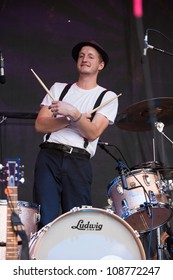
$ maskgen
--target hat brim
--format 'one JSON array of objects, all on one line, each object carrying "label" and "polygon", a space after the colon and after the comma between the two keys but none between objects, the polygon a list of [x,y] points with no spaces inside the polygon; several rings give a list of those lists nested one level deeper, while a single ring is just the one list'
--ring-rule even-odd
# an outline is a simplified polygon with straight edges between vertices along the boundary
[{"label": "hat brim", "polygon": [[103,59],[104,63],[104,68],[105,68],[109,60],[109,56],[108,55],[104,50],[102,47],[101,47],[96,43],[94,43],[89,41],[87,42],[81,42],[77,44],[77,45],[73,47],[72,51],[72,55],[73,59],[77,62],[79,53],[82,47],[86,46],[90,46],[94,48],[99,52]]}]

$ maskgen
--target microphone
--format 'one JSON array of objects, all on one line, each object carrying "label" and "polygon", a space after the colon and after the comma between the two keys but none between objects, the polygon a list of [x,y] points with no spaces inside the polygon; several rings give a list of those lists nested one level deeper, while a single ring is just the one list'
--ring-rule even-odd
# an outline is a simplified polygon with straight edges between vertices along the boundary
[{"label": "microphone", "polygon": [[7,81],[6,80],[4,72],[4,59],[2,55],[2,53],[0,50],[0,83],[3,84]]}]

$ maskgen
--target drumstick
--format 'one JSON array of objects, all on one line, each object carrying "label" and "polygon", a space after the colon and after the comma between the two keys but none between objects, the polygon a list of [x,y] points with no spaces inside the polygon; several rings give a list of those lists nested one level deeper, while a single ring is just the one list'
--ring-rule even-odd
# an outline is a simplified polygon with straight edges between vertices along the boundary
[{"label": "drumstick", "polygon": [[[93,113],[99,109],[106,105],[112,101],[116,98],[117,98],[123,94],[121,92],[120,94],[111,99],[107,101],[106,101],[91,111],[87,113],[90,114],[92,114]],[[50,91],[49,90],[38,76],[34,71],[32,68],[31,70],[44,89],[45,89],[48,94],[52,99],[53,100],[55,100]]]},{"label": "drumstick", "polygon": [[112,101],[116,98],[117,98],[123,94],[121,92],[120,94],[111,99],[107,101],[106,101],[91,111],[87,113],[90,114],[92,114],[93,113],[99,109],[106,105]]},{"label": "drumstick", "polygon": [[50,97],[51,97],[53,101],[55,100],[51,93],[47,87],[45,85],[34,71],[32,68],[31,70],[35,76],[42,86],[46,91]]}]

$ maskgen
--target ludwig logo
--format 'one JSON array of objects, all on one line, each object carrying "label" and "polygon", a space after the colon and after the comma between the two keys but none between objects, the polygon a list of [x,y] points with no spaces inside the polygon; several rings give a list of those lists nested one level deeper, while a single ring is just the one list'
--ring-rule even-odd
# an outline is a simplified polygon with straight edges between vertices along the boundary
[{"label": "ludwig logo", "polygon": [[77,224],[73,226],[71,226],[72,229],[83,230],[91,230],[100,231],[102,229],[103,225],[98,223],[99,222],[95,223],[91,223],[90,221],[87,221],[86,224],[82,218],[81,220],[79,220]]}]

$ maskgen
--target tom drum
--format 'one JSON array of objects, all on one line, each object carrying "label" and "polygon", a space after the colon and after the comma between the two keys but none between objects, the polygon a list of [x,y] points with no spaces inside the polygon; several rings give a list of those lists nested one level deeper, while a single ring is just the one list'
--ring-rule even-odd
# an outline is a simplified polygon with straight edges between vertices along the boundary
[{"label": "tom drum", "polygon": [[141,233],[149,231],[158,227],[162,225],[168,221],[171,217],[172,213],[172,209],[171,209],[168,195],[160,188],[160,182],[157,173],[150,169],[140,169],[138,170],[133,170],[126,175],[127,189],[124,188],[120,177],[116,178],[109,184],[108,189],[108,201],[112,206],[112,210],[123,219],[124,219],[136,230]]},{"label": "tom drum", "polygon": [[[31,235],[38,231],[38,223],[40,219],[40,208],[37,204],[29,202],[23,201],[18,201],[18,214],[25,228],[26,233],[29,241],[31,237]],[[6,249],[6,236],[7,230],[6,232],[7,216],[7,200],[0,200],[0,223],[1,227],[0,234],[0,260],[5,259]]]}]

